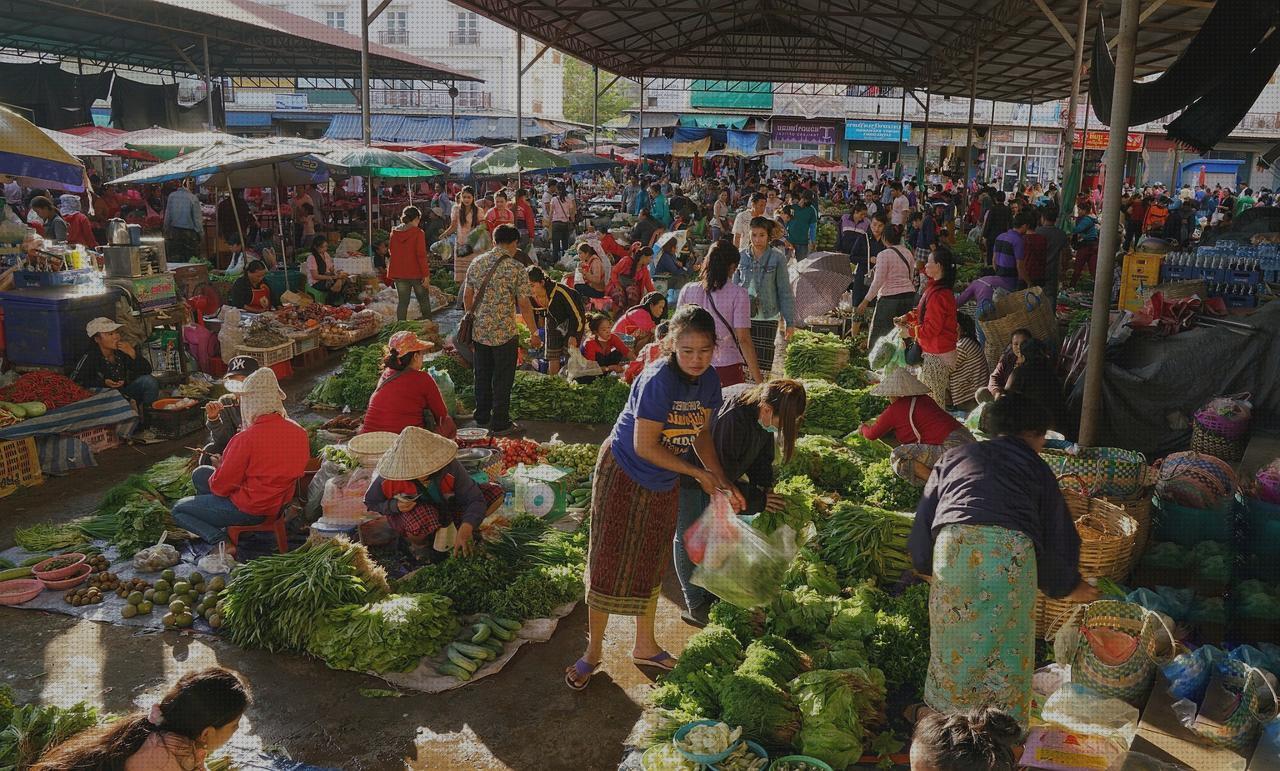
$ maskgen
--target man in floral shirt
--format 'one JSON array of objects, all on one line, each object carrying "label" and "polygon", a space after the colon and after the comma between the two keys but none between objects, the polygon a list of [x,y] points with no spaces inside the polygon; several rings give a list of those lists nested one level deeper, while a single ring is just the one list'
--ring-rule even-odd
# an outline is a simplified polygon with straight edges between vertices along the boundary
[{"label": "man in floral shirt", "polygon": [[[518,337],[517,310],[532,333],[531,348],[541,347],[530,299],[530,285],[522,264],[516,258],[520,236],[518,229],[506,223],[494,229],[495,247],[472,261],[467,270],[463,288],[463,307],[474,314],[473,332],[476,405],[474,415],[476,425],[489,428],[492,434],[503,435],[515,432],[519,428],[509,417],[510,399],[517,359]],[[479,290],[492,270],[492,275],[482,297]]]}]

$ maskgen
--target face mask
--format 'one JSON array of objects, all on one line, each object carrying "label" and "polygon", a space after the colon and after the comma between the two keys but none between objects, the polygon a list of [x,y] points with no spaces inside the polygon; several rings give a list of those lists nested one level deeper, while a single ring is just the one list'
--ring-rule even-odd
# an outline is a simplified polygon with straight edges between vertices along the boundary
[{"label": "face mask", "polygon": [[758,422],[761,428],[770,434],[776,434],[778,431],[777,427],[776,427],[771,424],[767,424],[763,422],[759,421]]}]

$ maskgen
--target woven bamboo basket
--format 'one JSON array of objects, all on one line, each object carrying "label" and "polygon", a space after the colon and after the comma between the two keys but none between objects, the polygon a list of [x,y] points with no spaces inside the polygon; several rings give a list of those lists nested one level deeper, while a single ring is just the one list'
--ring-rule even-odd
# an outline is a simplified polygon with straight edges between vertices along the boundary
[{"label": "woven bamboo basket", "polygon": [[[1092,498],[1069,489],[1063,489],[1063,494],[1068,511],[1082,537],[1079,564],[1080,574],[1086,578],[1107,578],[1119,580],[1126,578],[1136,557],[1136,544],[1139,528],[1138,521],[1121,506],[1100,498]],[[1050,639],[1070,615],[1071,610],[1081,603],[1064,599],[1052,599],[1038,591],[1035,609],[1036,636],[1042,639]],[[1080,480],[1067,476],[1059,479],[1062,484],[1081,484]]]},{"label": "woven bamboo basket", "polygon": [[1149,490],[1141,494],[1137,498],[1125,499],[1106,497],[1102,500],[1120,507],[1137,522],[1137,532],[1130,562],[1130,567],[1136,564],[1141,558],[1149,541],[1152,522],[1151,516],[1152,500]]}]

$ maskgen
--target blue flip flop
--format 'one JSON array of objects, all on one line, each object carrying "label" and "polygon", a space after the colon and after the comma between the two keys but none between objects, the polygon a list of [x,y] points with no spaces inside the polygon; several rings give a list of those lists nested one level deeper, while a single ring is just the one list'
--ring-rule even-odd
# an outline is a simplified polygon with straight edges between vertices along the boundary
[{"label": "blue flip flop", "polygon": [[[565,682],[572,690],[579,691],[584,690],[589,683],[591,678],[598,670],[601,665],[600,663],[593,665],[586,661],[585,658],[580,658],[570,667],[565,670]],[[579,685],[574,682],[574,675],[582,681]]]},{"label": "blue flip flop", "polygon": [[675,667],[677,660],[666,651],[662,651],[652,657],[647,658],[633,657],[633,663],[637,666],[658,668],[666,671],[670,671]]}]

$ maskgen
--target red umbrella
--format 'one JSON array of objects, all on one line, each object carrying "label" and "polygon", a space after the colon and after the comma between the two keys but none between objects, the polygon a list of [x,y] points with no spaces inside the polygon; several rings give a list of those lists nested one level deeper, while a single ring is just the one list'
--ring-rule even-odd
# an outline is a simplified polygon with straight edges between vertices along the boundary
[{"label": "red umbrella", "polygon": [[816,155],[810,155],[799,158],[790,161],[791,164],[798,168],[818,172],[843,171],[846,167],[841,163]]}]

